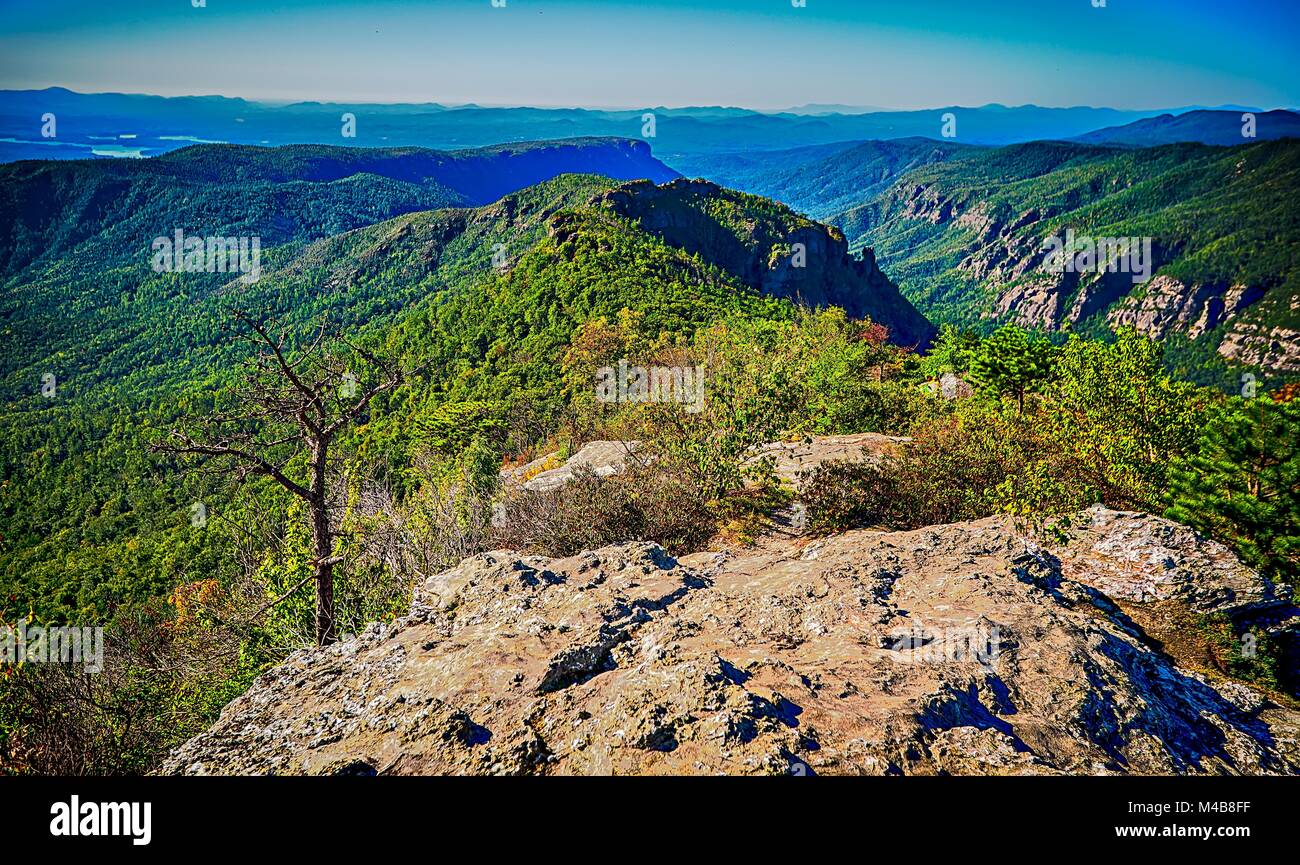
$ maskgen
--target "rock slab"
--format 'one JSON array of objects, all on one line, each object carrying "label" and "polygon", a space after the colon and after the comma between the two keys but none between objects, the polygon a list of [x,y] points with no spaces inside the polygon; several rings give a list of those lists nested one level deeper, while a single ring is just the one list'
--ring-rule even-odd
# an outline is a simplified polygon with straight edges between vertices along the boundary
[{"label": "rock slab", "polygon": [[226,707],[215,725],[173,752],[161,771],[176,774],[1290,774],[1300,773],[1300,712],[1276,705],[1249,687],[1183,670],[1121,610],[1121,604],[1178,603],[1203,613],[1286,606],[1289,600],[1222,547],[1164,519],[1095,508],[1079,516],[1068,538],[1050,544],[1025,537],[1007,517],[893,533],[858,531],[818,540],[774,539],[754,549],[700,553],[675,560],[651,543],[629,543],[553,560],[498,551],[473,557],[420,587],[410,615],[328,649],[299,651]]}]

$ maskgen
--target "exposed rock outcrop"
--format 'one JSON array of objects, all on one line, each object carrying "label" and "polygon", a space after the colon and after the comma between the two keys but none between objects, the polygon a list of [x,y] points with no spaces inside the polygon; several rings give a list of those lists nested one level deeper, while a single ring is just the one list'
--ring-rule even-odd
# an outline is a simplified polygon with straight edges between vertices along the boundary
[{"label": "exposed rock outcrop", "polygon": [[864,250],[861,259],[850,256],[844,236],[838,229],[810,221],[781,206],[763,220],[749,219],[738,225],[733,219],[742,195],[704,180],[680,179],[656,186],[648,181],[627,183],[603,195],[600,204],[628,218],[671,245],[703,256],[765,294],[818,306],[837,305],[855,316],[866,316],[890,329],[892,340],[901,345],[926,347],[934,334],[934,328],[899,291],[877,265],[871,249]]},{"label": "exposed rock outcrop", "polygon": [[1035,544],[1003,517],[896,533],[859,531],[812,542],[786,538],[752,550],[695,554],[676,561],[651,543],[630,543],[554,560],[500,552],[476,556],[421,586],[410,615],[329,649],[298,652],[225,708],[216,725],[172,753],[162,771],[176,774],[647,773],[717,774],[1300,773],[1300,711],[1277,706],[1251,688],[1181,669],[1126,612],[1160,602],[1199,612],[1289,611],[1289,600],[1220,546],[1164,519],[1095,508],[1081,515],[1065,541]]},{"label": "exposed rock outcrop", "polygon": [[1240,323],[1228,331],[1217,352],[1227,359],[1244,364],[1269,368],[1288,373],[1300,372],[1300,330],[1283,327],[1265,329],[1253,324]]},{"label": "exposed rock outcrop", "polygon": [[[896,452],[899,445],[911,439],[874,433],[831,436],[811,436],[796,440],[771,442],[755,448],[747,463],[770,457],[775,476],[798,488],[802,477],[822,463],[831,460],[877,461],[884,455]],[[602,478],[621,472],[634,459],[647,460],[639,441],[597,440],[585,444],[567,459],[561,459],[559,452],[550,453],[520,466],[504,469],[500,473],[502,482],[509,488],[516,487],[535,492],[553,491],[567,485],[579,470],[586,469]]]},{"label": "exposed rock outcrop", "polygon": [[518,467],[503,470],[501,474],[502,482],[508,486],[517,486],[529,491],[544,492],[561,488],[571,481],[576,470],[587,468],[597,476],[604,477],[620,472],[629,460],[640,448],[640,441],[621,441],[599,440],[587,443],[566,460],[560,460],[558,452],[549,454]]},{"label": "exposed rock outcrop", "polygon": [[1171,276],[1159,275],[1145,285],[1143,291],[1132,294],[1108,313],[1107,320],[1114,326],[1131,326],[1153,339],[1163,339],[1171,332],[1181,332],[1194,339],[1226,322],[1236,318],[1241,312],[1264,296],[1263,288],[1242,285],[1200,284],[1189,286]]},{"label": "exposed rock outcrop", "polygon": [[901,445],[911,440],[907,438],[873,433],[859,433],[849,435],[827,436],[813,436],[795,441],[779,441],[766,444],[757,449],[753,459],[770,458],[777,477],[798,488],[813,469],[827,461],[842,460],[877,462],[884,456],[896,453]]},{"label": "exposed rock outcrop", "polygon": [[[1232,151],[1187,146],[1163,151],[1178,157],[1167,161],[1154,149],[1131,161],[1116,151],[1051,142],[1036,142],[959,157],[906,172],[888,188],[831,218],[857,247],[874,247],[885,270],[927,316],[967,324],[979,319],[1037,329],[1094,332],[1099,328],[1133,327],[1155,340],[1186,337],[1185,355],[1202,363],[1213,350],[1227,360],[1283,375],[1300,371],[1300,331],[1295,314],[1294,262],[1285,251],[1295,246],[1288,222],[1262,215],[1289,210],[1285,195],[1294,163],[1294,141],[1259,144]],[[1067,247],[1083,256],[1076,266],[1046,268],[1047,250]],[[1117,255],[1130,234],[1140,255]],[[1140,191],[1156,186],[1165,191],[1154,197]]]}]

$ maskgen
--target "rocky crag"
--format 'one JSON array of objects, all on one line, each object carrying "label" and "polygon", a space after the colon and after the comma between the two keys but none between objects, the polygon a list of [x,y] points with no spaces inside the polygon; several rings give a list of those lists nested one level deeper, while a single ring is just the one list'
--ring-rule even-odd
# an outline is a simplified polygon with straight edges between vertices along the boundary
[{"label": "rocky crag", "polygon": [[[889,327],[892,340],[901,345],[926,347],[934,335],[934,326],[918,312],[877,265],[872,249],[862,249],[860,258],[850,255],[847,241],[839,229],[808,220],[781,206],[723,188],[709,181],[680,179],[657,185],[649,181],[625,183],[601,196],[599,205],[629,219],[672,246],[700,255],[767,295],[789,299],[814,306],[837,305],[855,317],[866,317]],[[764,218],[754,218],[745,211],[759,207]]]}]

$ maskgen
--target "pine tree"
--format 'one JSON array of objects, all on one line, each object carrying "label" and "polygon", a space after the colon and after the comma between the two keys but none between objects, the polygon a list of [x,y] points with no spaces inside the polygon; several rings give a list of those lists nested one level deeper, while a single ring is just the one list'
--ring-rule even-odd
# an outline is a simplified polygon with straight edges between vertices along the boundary
[{"label": "pine tree", "polygon": [[1300,568],[1300,453],[1295,446],[1300,437],[1300,404],[1263,399],[1241,400],[1234,400],[1206,424],[1193,454],[1172,466],[1169,516],[1233,546],[1246,562],[1295,584]]},{"label": "pine tree", "polygon": [[1012,325],[1006,325],[984,340],[975,353],[970,365],[970,378],[977,388],[998,397],[1009,395],[1015,397],[1019,412],[1023,413],[1025,396],[1037,390],[1051,378],[1054,349],[1046,340],[1034,338],[1023,329]]}]

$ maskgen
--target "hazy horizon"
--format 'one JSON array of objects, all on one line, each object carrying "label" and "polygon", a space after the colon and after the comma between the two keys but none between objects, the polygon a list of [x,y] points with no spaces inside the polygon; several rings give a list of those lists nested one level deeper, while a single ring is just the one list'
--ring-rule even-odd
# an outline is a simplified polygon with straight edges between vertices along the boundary
[{"label": "hazy horizon", "polygon": [[873,0],[811,0],[801,9],[784,0],[718,0],[701,9],[683,0],[620,2],[509,0],[499,9],[486,0],[451,0],[420,4],[398,0],[359,4],[330,0],[283,0],[273,9],[240,0],[199,0],[162,5],[134,0],[108,6],[83,0],[4,0],[0,88],[22,90],[58,86],[85,93],[133,93],[164,96],[219,95],[267,103],[477,104],[487,107],[740,107],[767,112],[812,104],[896,110],[989,105],[1060,107],[1102,106],[1126,110],[1223,105],[1294,106],[1300,104],[1300,70],[1292,58],[1300,8],[1280,0],[1245,0],[1228,9],[1213,0],[1153,0],[1137,5],[1114,0],[1099,9],[1089,0],[1003,0],[998,3],[940,0],[905,7]]},{"label": "hazy horizon", "polygon": [[145,91],[79,90],[57,82],[40,87],[18,88],[0,88],[0,93],[37,92],[48,90],[62,90],[82,96],[154,97],[168,99],[222,99],[237,100],[272,107],[281,107],[310,104],[347,106],[370,105],[385,107],[416,107],[435,105],[447,109],[473,108],[496,109],[526,108],[552,110],[575,110],[615,112],[660,109],[672,111],[703,110],[749,111],[762,114],[793,113],[817,108],[817,113],[835,113],[833,109],[851,109],[853,113],[897,113],[940,110],[949,108],[980,109],[996,107],[1009,109],[1036,108],[1052,110],[1099,110],[1112,109],[1138,112],[1207,110],[1292,111],[1300,110],[1297,106],[1280,104],[1262,105],[1247,105],[1239,103],[1205,104],[1159,104],[1120,109],[1116,106],[1102,103],[1059,105],[1035,103],[1010,104],[995,102],[968,104],[921,105],[891,108],[840,103],[810,103],[772,107],[756,107],[747,105],[694,103],[667,105],[623,105],[458,102],[414,101],[326,100],[257,98],[232,93],[204,92],[167,94]]}]

